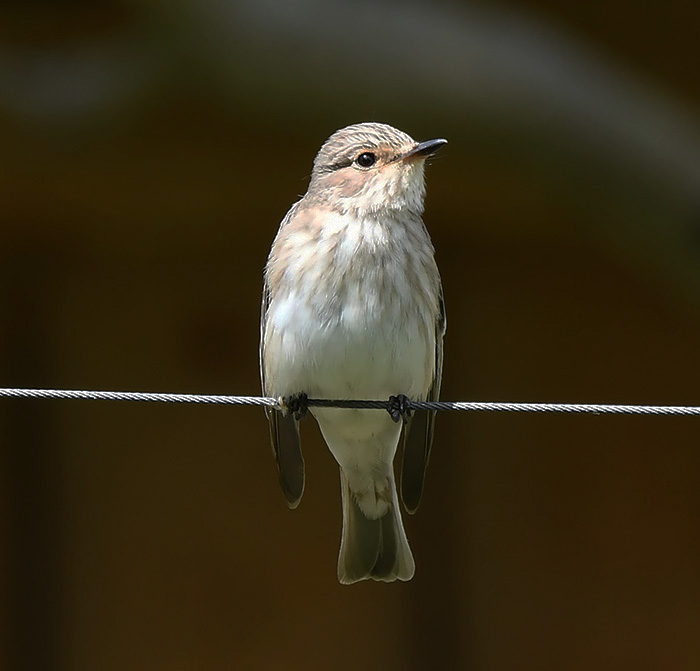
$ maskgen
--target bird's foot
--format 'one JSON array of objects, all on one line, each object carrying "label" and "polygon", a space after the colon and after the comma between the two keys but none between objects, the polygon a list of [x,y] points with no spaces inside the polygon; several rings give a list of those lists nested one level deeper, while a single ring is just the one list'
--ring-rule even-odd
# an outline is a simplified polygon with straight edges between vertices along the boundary
[{"label": "bird's foot", "polygon": [[297,421],[304,419],[308,412],[308,398],[307,393],[301,393],[282,398],[282,402],[287,412],[292,414]]},{"label": "bird's foot", "polygon": [[390,396],[389,400],[389,404],[387,409],[393,421],[398,423],[401,418],[405,424],[412,415],[412,411],[409,398],[406,395],[400,394],[395,396]]}]

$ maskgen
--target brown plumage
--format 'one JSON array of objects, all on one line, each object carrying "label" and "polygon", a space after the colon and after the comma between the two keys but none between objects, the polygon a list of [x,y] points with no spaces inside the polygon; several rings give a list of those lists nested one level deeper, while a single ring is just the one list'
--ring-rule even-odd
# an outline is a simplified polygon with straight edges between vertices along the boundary
[{"label": "brown plumage", "polygon": [[[417,143],[406,134],[382,123],[352,125],[333,134],[317,154],[307,194],[288,211],[273,244],[266,267],[261,326],[261,371],[264,394],[277,397],[354,398],[383,399],[400,395],[416,400],[439,398],[445,313],[434,250],[421,218],[424,195],[423,160],[446,142],[442,140]],[[374,410],[319,409],[310,409],[340,467],[344,522],[337,576],[343,584],[369,578],[386,581],[411,579],[415,566],[402,524],[392,465],[402,427],[385,412]],[[295,508],[304,492],[304,466],[299,439],[297,416],[273,410],[268,413],[281,485],[289,505]],[[420,501],[434,427],[435,413],[418,413],[406,424],[402,473],[402,498],[408,511],[414,513]]]}]

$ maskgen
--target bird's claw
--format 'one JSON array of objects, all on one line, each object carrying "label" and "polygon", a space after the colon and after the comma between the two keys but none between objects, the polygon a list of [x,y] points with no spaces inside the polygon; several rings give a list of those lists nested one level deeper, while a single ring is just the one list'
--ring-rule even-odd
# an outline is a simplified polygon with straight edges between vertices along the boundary
[{"label": "bird's claw", "polygon": [[405,424],[411,416],[413,411],[412,410],[410,400],[406,395],[400,394],[395,396],[390,396],[388,407],[387,409],[393,421],[398,423],[401,418]]},{"label": "bird's claw", "polygon": [[291,413],[297,421],[304,419],[308,413],[308,398],[307,393],[301,393],[282,398],[283,407],[286,408],[287,413]]}]

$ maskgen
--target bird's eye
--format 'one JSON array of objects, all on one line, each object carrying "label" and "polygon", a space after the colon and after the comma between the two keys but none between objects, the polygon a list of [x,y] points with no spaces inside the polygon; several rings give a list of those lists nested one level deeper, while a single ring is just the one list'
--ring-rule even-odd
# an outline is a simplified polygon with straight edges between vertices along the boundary
[{"label": "bird's eye", "polygon": [[375,164],[376,160],[375,154],[370,152],[364,152],[357,156],[355,161],[360,167],[364,168],[368,168]]}]

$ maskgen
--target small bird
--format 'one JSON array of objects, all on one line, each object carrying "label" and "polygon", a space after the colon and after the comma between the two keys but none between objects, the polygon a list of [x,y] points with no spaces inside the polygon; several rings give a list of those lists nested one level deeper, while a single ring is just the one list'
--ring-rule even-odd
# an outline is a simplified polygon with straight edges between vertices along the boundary
[{"label": "small bird", "polygon": [[418,143],[405,133],[382,123],[359,123],[336,131],[322,146],[315,159],[307,193],[286,213],[272,246],[264,273],[260,351],[263,394],[283,399],[283,410],[267,409],[280,482],[289,507],[295,508],[302,497],[305,479],[298,424],[307,411],[307,398],[390,400],[390,411],[310,407],[328,447],[340,466],[343,524],[338,567],[339,582],[348,584],[367,579],[389,582],[413,578],[415,565],[402,522],[395,483],[393,462],[403,426],[404,444],[400,494],[408,513],[414,513],[420,502],[433,435],[435,411],[411,411],[409,400],[438,400],[440,390],[446,322],[441,283],[431,240],[422,220],[424,193],[424,161],[447,142],[443,138]]}]

